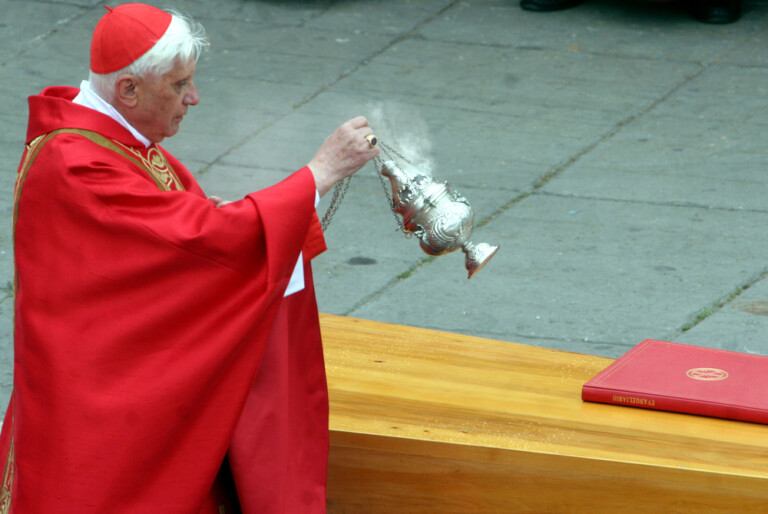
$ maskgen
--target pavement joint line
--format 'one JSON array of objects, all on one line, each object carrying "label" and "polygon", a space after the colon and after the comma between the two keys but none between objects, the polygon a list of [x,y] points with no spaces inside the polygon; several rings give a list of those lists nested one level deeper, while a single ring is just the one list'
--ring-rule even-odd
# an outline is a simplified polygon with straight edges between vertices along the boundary
[{"label": "pavement joint line", "polygon": [[[751,39],[768,32],[768,27],[759,27],[749,34],[738,44],[727,50],[717,58],[713,60],[713,64],[719,63],[729,55],[748,43],[753,42]],[[765,65],[752,65],[736,64],[734,65],[730,65],[738,68],[748,68],[752,69],[757,68],[765,68]]]},{"label": "pavement joint line", "polygon": [[[507,45],[500,43],[495,43],[468,41],[459,41],[441,38],[432,38],[418,34],[413,36],[413,39],[462,46],[471,46],[526,51],[555,52],[567,53],[576,52],[599,57],[608,57],[621,59],[651,61],[674,62],[694,64],[702,64],[701,61],[681,59],[660,58],[638,55],[619,54],[612,52],[604,52],[581,49],[575,50],[569,47],[549,47],[538,45]],[[727,56],[749,42],[753,38],[768,31],[768,27],[756,27],[753,32],[746,35],[743,40],[729,49],[725,50],[723,54],[711,60],[707,66],[721,62]],[[764,65],[733,64],[734,67],[753,68],[764,68]]]},{"label": "pavement joint line", "polygon": [[[387,43],[379,48],[333,79],[323,84],[314,91],[308,94],[301,100],[295,103],[289,111],[277,116],[270,121],[242,139],[198,171],[200,175],[204,174],[214,166],[220,163],[222,159],[234,151],[240,148],[269,127],[282,120],[314,99],[356,72],[371,61],[399,43],[412,37],[419,29],[457,4],[461,0],[453,0],[448,4],[444,6],[431,15],[421,20],[408,31],[395,37]],[[333,6],[329,6],[324,12]]]},{"label": "pavement joint line", "polygon": [[[539,177],[530,189],[522,193],[500,207],[495,211],[476,223],[476,228],[482,227],[529,197],[538,193],[548,184],[579,160],[610,139],[622,129],[650,112],[665,101],[673,94],[692,81],[700,76],[713,65],[720,62],[730,53],[747,42],[748,36],[742,42],[708,62],[697,62],[699,66],[697,70],[688,74],[662,94],[634,113],[619,121],[604,134],[562,163],[554,167]],[[416,268],[417,270],[432,261],[422,261]],[[389,287],[394,281],[384,287]]]},{"label": "pavement joint line", "polygon": [[[387,97],[435,113],[434,119],[467,116],[458,132],[480,132],[493,120],[515,127],[507,162],[487,140],[466,140],[472,147],[455,151],[480,158],[453,181],[460,190],[469,187],[489,202],[476,215],[475,233],[498,232],[509,256],[529,256],[530,249],[514,248],[520,241],[503,223],[532,209],[535,214],[552,205],[587,205],[601,216],[620,216],[635,209],[688,215],[671,227],[649,228],[690,240],[675,258],[691,263],[701,255],[696,241],[712,241],[713,251],[740,257],[729,266],[704,258],[702,268],[680,269],[680,278],[698,284],[694,296],[649,268],[641,274],[659,279],[646,290],[635,290],[625,305],[633,320],[630,324],[612,311],[616,303],[608,294],[576,307],[557,294],[568,285],[558,273],[523,285],[519,269],[488,269],[524,289],[539,289],[550,302],[519,305],[518,313],[487,323],[491,314],[461,306],[437,312],[418,299],[423,284],[449,261],[427,269],[432,260],[418,248],[408,248],[409,258],[383,244],[389,266],[378,270],[378,279],[358,288],[345,299],[344,284],[358,281],[350,262],[330,262],[321,280],[339,279],[342,289],[329,289],[326,312],[350,310],[354,315],[527,344],[616,357],[644,337],[695,342],[697,336],[710,345],[740,346],[753,341],[766,352],[759,328],[768,322],[764,313],[745,310],[749,300],[762,300],[768,285],[768,262],[760,227],[768,209],[755,195],[767,186],[756,174],[768,153],[758,135],[768,123],[760,112],[760,85],[768,66],[761,49],[768,32],[768,0],[753,0],[743,22],[722,28],[683,23],[657,25],[644,22],[627,40],[617,26],[602,35],[588,16],[566,21],[576,37],[552,40],[549,22],[528,26],[528,19],[515,13],[510,0],[487,2],[472,0],[446,0],[415,5],[413,0],[382,4],[372,12],[365,2],[322,1],[296,16],[291,6],[275,2],[264,11],[253,2],[220,9],[222,0],[198,0],[202,18],[222,23],[255,13],[262,24],[276,23],[277,33],[306,37],[306,29],[328,40],[334,66],[312,69],[310,77],[264,110],[259,101],[240,128],[231,126],[227,138],[207,155],[192,159],[195,167],[209,166],[213,157],[228,152],[204,176],[214,180],[224,164],[251,172],[235,174],[245,188],[254,169],[267,177],[295,171],[287,157],[273,163],[234,158],[295,118],[311,113],[313,123],[333,123],[333,109],[321,109],[351,92],[354,101]],[[17,67],[33,55],[52,60],[61,51],[70,59],[70,49],[45,50],[79,33],[102,6],[90,0],[10,0],[23,13],[46,14],[19,33],[15,27],[6,34],[14,56],[0,55],[0,79],[31,71]],[[398,77],[379,94],[366,94],[354,85],[363,75],[383,73],[406,57],[405,64],[419,66],[410,51],[449,63],[456,52],[479,57],[473,80],[459,81],[455,98],[430,92],[445,85],[439,78],[419,71],[425,93],[399,95]],[[376,33],[376,38],[350,53],[337,54],[330,36],[354,18]],[[517,90],[498,67],[500,58],[519,60],[547,87]],[[288,77],[295,77],[290,55],[303,53],[304,41],[275,49],[275,58]],[[639,130],[660,136],[654,130],[664,131],[663,153],[650,152],[632,136]],[[465,284],[461,268],[451,278],[464,287],[449,293],[460,300],[485,293],[477,284]],[[368,169],[354,176],[372,193],[377,174]],[[0,308],[12,314],[11,284],[0,290]],[[699,145],[697,135],[705,129],[710,137],[728,136],[724,144]],[[638,189],[622,190],[611,159]],[[582,95],[598,95],[605,86],[620,102],[607,97],[583,104]],[[382,16],[403,16],[384,31],[375,28]],[[486,161],[498,168],[481,183],[473,178],[487,167]],[[415,292],[415,308],[402,307],[403,292]],[[548,250],[555,241],[545,235],[532,255]],[[485,89],[473,87],[475,80],[499,77]],[[276,75],[265,89],[278,89],[287,80]],[[626,237],[624,226],[612,224],[611,237]],[[250,143],[231,153],[230,147],[251,133]],[[193,141],[205,139],[205,125],[189,134]],[[21,123],[21,115],[11,110],[5,125]],[[530,92],[533,101],[527,106],[513,100]],[[500,288],[496,294],[514,304],[515,296]],[[33,78],[50,80],[53,69],[44,69]],[[355,237],[347,231],[337,234],[340,242]],[[399,304],[406,319],[386,307]],[[646,301],[660,292],[659,304],[652,306]],[[586,186],[584,173],[601,181]],[[688,183],[693,187],[676,191],[675,182]],[[3,258],[0,264],[12,273],[10,258]],[[731,330],[744,336],[722,341]],[[587,269],[585,281],[601,272]],[[652,32],[673,29],[658,39]],[[668,176],[679,165],[684,175]],[[446,257],[459,262],[461,251]],[[680,146],[685,152],[663,156]],[[710,218],[719,222],[702,231]],[[457,28],[471,20],[471,30]],[[566,64],[564,71],[546,64]],[[479,7],[479,16],[464,16]],[[5,374],[0,386],[11,386]],[[609,294],[623,294],[619,285]],[[485,101],[475,93],[489,92]],[[10,146],[11,134],[1,141]],[[85,10],[85,17],[69,16]],[[582,129],[568,127],[581,121]]]},{"label": "pavement joint line", "polygon": [[505,212],[513,206],[539,191],[580,159],[591,152],[605,142],[609,140],[622,129],[651,111],[688,83],[702,74],[711,65],[699,63],[699,69],[687,75],[661,95],[634,113],[626,117],[618,122],[606,132],[574,155],[569,158],[563,163],[557,165],[539,177],[533,185],[530,190],[524,192],[492,213],[482,220],[478,222],[477,226],[483,226]]},{"label": "pavement joint line", "polygon": [[563,198],[569,198],[631,204],[640,205],[656,206],[680,208],[691,208],[703,210],[714,211],[748,213],[764,214],[768,213],[768,209],[756,209],[752,208],[748,209],[736,207],[729,207],[715,206],[691,202],[671,201],[661,201],[629,199],[616,198],[597,196],[561,193],[546,191],[538,191],[530,194]]},{"label": "pavement joint line", "polygon": [[[0,62],[0,68],[5,67],[7,63],[13,61],[22,56],[31,49],[41,44],[51,36],[58,32],[61,26],[69,23],[85,15],[90,10],[94,9],[96,7],[81,7],[80,12],[72,14],[57,21],[55,26],[47,32],[39,35],[30,40],[28,45],[18,51],[14,54],[9,55],[7,58]],[[55,2],[44,2],[47,3],[57,3]]]},{"label": "pavement joint line", "polygon": [[[604,134],[562,163],[554,167],[540,176],[529,190],[522,193],[503,205],[498,209],[476,223],[475,228],[481,228],[517,204],[535,194],[580,159],[611,138],[623,128],[651,111],[683,87],[702,74],[714,63],[722,59],[725,55],[721,55],[709,63],[699,63],[699,69],[689,74],[661,95],[634,113],[619,121]],[[388,288],[400,281],[408,278],[416,271],[432,262],[432,259],[424,259],[410,269],[405,271],[353,307],[352,311],[364,305],[382,294]],[[394,45],[398,41],[405,39],[407,34],[383,49],[377,55]],[[427,21],[416,26],[411,32],[415,31]],[[345,78],[341,76],[337,82]]]},{"label": "pavement joint line", "polygon": [[714,314],[718,312],[731,303],[742,294],[754,285],[768,277],[768,266],[762,272],[751,278],[739,285],[731,292],[727,295],[697,311],[691,319],[679,329],[680,334],[684,333],[692,329],[705,320]]},{"label": "pavement joint line", "polygon": [[[374,291],[370,294],[363,298],[352,306],[341,313],[344,316],[352,316],[356,310],[365,306],[365,305],[381,296],[390,287],[402,280],[399,275],[391,279],[379,289]],[[419,263],[410,269],[414,271],[420,267]]]},{"label": "pavement joint line", "polygon": [[471,41],[464,41],[430,37],[419,34],[414,36],[412,39],[429,42],[459,46],[476,47],[502,49],[525,52],[539,52],[576,53],[601,57],[607,57],[625,60],[634,60],[655,62],[696,64],[700,62],[694,60],[661,58],[638,55],[632,55],[610,52],[604,52],[580,49],[575,49],[567,47],[552,47],[529,45],[511,45],[500,43],[491,43]]}]

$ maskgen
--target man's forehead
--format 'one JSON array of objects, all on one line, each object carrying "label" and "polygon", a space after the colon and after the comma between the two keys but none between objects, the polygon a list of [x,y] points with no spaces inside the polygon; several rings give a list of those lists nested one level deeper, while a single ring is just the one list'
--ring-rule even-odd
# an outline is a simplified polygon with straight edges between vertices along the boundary
[{"label": "man's forehead", "polygon": [[185,78],[188,78],[194,75],[196,68],[196,63],[193,58],[188,61],[182,61],[177,59],[174,64],[173,68],[169,71],[167,75],[173,79],[177,80],[181,80]]},{"label": "man's forehead", "polygon": [[193,59],[189,61],[181,61],[177,59],[174,63],[172,68],[166,72],[159,75],[154,75],[148,74],[144,79],[172,83],[193,77],[196,69],[196,63]]}]

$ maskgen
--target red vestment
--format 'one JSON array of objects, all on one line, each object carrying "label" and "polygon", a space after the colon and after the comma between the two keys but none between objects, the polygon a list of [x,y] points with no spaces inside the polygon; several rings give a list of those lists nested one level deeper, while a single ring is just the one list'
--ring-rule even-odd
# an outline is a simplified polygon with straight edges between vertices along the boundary
[{"label": "red vestment", "polygon": [[[183,165],[157,145],[145,149],[127,130],[107,116],[71,102],[78,90],[56,86],[30,98],[28,148],[19,170],[32,158],[28,173],[18,182],[15,224],[16,289],[14,390],[0,435],[0,472],[6,469],[3,485],[11,488],[10,511],[18,514],[75,513],[178,513],[219,512],[208,496],[227,454],[244,512],[324,512],[327,450],[327,392],[310,260],[326,248],[313,205],[316,191],[312,173],[305,167],[277,185],[216,209]],[[303,251],[306,289],[284,298],[284,292],[299,255]],[[66,129],[40,144],[39,136]]]}]

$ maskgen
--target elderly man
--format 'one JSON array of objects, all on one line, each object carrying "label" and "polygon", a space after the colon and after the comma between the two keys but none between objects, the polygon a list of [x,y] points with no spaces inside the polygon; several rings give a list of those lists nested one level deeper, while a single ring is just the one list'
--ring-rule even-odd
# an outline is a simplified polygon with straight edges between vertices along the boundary
[{"label": "elderly man", "polygon": [[125,4],[107,11],[94,30],[91,51],[91,77],[78,88],[52,87],[31,98],[27,143],[18,172],[14,219],[16,286],[14,389],[0,438],[4,474],[0,490],[0,513],[183,513],[260,512],[311,513],[324,511],[328,432],[327,392],[310,260],[326,248],[315,210],[316,201],[339,180],[352,174],[379,153],[365,118],[350,119],[329,136],[309,164],[275,186],[229,203],[207,198],[187,169],[157,143],[176,134],[188,109],[200,100],[194,81],[196,60],[208,43],[200,26],[183,17],[141,4]]}]

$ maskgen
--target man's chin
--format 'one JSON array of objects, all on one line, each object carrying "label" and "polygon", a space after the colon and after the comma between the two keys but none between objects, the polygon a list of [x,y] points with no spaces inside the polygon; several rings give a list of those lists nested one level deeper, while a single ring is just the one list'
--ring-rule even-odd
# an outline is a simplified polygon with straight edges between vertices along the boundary
[{"label": "man's chin", "polygon": [[174,126],[170,127],[170,128],[166,133],[159,136],[160,138],[159,140],[154,142],[159,142],[167,138],[173,137],[174,136],[178,133],[180,128],[178,124]]}]

